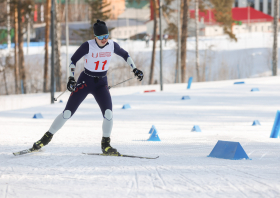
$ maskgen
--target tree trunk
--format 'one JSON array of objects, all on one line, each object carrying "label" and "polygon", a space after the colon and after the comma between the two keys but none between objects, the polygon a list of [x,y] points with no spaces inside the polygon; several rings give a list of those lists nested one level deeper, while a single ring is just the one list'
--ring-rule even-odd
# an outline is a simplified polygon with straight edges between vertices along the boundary
[{"label": "tree trunk", "polygon": [[163,10],[162,12],[163,16],[166,21],[167,24],[170,24],[171,23],[169,18],[165,12]]},{"label": "tree trunk", "polygon": [[16,5],[14,8],[14,41],[15,45],[14,52],[14,68],[15,84],[15,94],[19,94],[19,82],[18,84],[19,79],[19,75],[18,60],[18,10]]},{"label": "tree trunk", "polygon": [[181,32],[182,22],[182,17],[181,19],[182,11],[181,13],[182,7],[182,1],[180,0],[176,0],[178,1],[177,4],[178,9],[177,18],[177,25],[178,23],[177,28],[177,62],[176,66],[177,65],[176,69],[177,77],[177,82],[180,83],[181,83],[181,75],[182,77],[181,70],[181,36],[182,30]]},{"label": "tree trunk", "polygon": [[278,48],[277,44],[278,38],[278,28],[279,12],[279,0],[274,0],[274,20],[273,24],[274,28],[274,33],[273,50],[273,64],[272,75],[275,76],[277,75],[278,57]]},{"label": "tree trunk", "polygon": [[9,95],[7,85],[6,77],[5,70],[7,68],[4,68],[3,71],[3,75],[5,87],[6,95]]},{"label": "tree trunk", "polygon": [[60,37],[61,39],[61,32],[60,19],[59,12],[60,14],[58,2],[54,1],[55,3],[55,10],[56,8],[55,14],[55,36],[54,34],[55,40],[55,65],[54,63],[55,69],[55,77],[56,87],[56,91],[60,91],[62,90],[61,83],[61,74],[62,76],[61,67],[61,56],[60,52],[61,42]]},{"label": "tree trunk", "polygon": [[195,29],[196,43],[196,65],[197,79],[198,83],[200,81],[199,68],[199,61],[198,46],[198,39],[199,29],[198,24],[199,26],[198,22],[199,18],[198,14],[199,10],[198,7],[199,3],[198,0],[195,0],[195,27],[196,31]]},{"label": "tree trunk", "polygon": [[182,26],[181,43],[181,65],[182,83],[186,83],[187,81],[187,70],[186,66],[187,54],[187,45],[188,27],[188,20],[189,4],[189,0],[183,0],[183,15]]},{"label": "tree trunk", "polygon": [[51,0],[47,0],[46,2],[45,11],[45,20],[46,24],[45,29],[45,56],[44,69],[44,73],[43,92],[47,92],[48,76],[48,71],[49,59],[48,46],[49,40],[50,28],[49,30],[50,22],[50,14]]},{"label": "tree trunk", "polygon": [[153,38],[153,43],[152,58],[150,71],[150,75],[149,84],[153,84],[154,78],[154,72],[155,62],[156,50],[157,34],[157,18],[158,14],[157,13],[158,7],[157,0],[153,0],[153,7],[154,17],[154,21]]},{"label": "tree trunk", "polygon": [[26,82],[25,65],[24,57],[23,46],[23,29],[21,21],[22,21],[22,16],[23,18],[21,11],[22,2],[20,1],[18,1],[18,38],[19,48],[18,52],[19,58],[18,62],[19,64],[20,78],[21,86],[23,90],[22,90],[25,95],[26,93]]}]

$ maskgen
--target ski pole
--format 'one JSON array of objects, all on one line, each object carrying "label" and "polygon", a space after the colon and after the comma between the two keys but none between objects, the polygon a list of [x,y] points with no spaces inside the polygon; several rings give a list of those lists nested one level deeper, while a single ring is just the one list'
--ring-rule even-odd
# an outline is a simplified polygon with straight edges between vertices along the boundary
[{"label": "ski pole", "polygon": [[[137,76],[133,77],[121,82],[112,86],[109,86],[108,89],[109,89],[118,85],[125,82],[135,78]],[[56,100],[67,91],[67,89],[56,98],[54,98],[54,101],[58,101]],[[83,83],[84,83],[84,82],[83,81]]]},{"label": "ski pole", "polygon": [[54,101],[58,101],[56,100],[67,91],[67,89],[56,98],[54,98]]},{"label": "ski pole", "polygon": [[[54,101],[57,101],[58,98],[65,93],[68,89],[67,89],[56,98],[54,98]],[[74,86],[76,87],[80,85],[81,84],[85,83],[85,81],[83,81],[83,82],[76,85]]]},{"label": "ski pole", "polygon": [[109,89],[118,85],[125,82],[135,78],[137,76],[133,77],[121,82],[111,86],[108,86],[108,90]]}]

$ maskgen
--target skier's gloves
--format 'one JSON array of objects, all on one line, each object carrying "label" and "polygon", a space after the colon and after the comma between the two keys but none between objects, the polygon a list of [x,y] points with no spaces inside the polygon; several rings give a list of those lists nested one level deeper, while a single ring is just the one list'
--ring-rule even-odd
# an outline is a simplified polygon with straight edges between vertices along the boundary
[{"label": "skier's gloves", "polygon": [[70,75],[67,85],[67,89],[71,92],[75,91],[75,88],[76,82],[73,76],[72,78]]},{"label": "skier's gloves", "polygon": [[142,81],[142,80],[144,76],[143,72],[142,71],[137,69],[136,67],[134,70],[133,68],[134,75],[138,77],[136,78],[140,81]]}]

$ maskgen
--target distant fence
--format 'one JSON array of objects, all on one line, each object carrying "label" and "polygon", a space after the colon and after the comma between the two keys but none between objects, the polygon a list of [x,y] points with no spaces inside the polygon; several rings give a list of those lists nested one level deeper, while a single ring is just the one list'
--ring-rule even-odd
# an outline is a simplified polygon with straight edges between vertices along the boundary
[{"label": "distant fence", "polygon": [[[29,47],[36,47],[45,46],[45,42],[30,42],[29,45]],[[1,46],[0,44],[0,49],[6,49],[7,48],[7,44],[2,44]],[[14,48],[15,46],[15,44],[13,43],[11,43],[11,47]],[[24,42],[24,45],[22,46],[27,47],[27,42]],[[49,42],[49,46],[51,46],[51,42]]]}]

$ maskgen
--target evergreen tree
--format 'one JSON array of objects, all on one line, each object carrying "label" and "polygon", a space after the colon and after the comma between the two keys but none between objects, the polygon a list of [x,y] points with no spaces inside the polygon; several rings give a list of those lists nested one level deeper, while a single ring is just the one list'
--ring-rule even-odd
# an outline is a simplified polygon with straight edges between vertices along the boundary
[{"label": "evergreen tree", "polygon": [[74,33],[75,33],[81,37],[84,41],[89,40],[89,39],[94,37],[93,28],[92,28],[95,22],[96,24],[97,19],[104,21],[108,20],[110,17],[110,15],[111,9],[107,8],[110,6],[110,3],[108,3],[104,0],[86,0],[86,2],[89,6],[91,11],[90,12],[90,19],[91,27],[87,29],[82,29],[74,31]]},{"label": "evergreen tree", "polygon": [[[25,64],[23,46],[24,39],[23,36],[26,32],[29,19],[30,18],[32,18],[32,13],[34,6],[34,1],[32,0],[11,0],[10,3],[10,15],[14,17],[17,16],[17,26],[18,25],[17,29],[17,33],[15,33],[15,37],[17,34],[18,47],[18,51],[16,51],[18,60],[19,78],[19,82],[22,86],[23,90],[23,94],[27,92],[27,84],[25,68]],[[15,17],[13,20],[15,20],[16,21]],[[17,15],[14,14],[17,13]]]},{"label": "evergreen tree", "polygon": [[233,18],[232,17],[232,6],[234,2],[234,0],[210,0],[210,2],[212,5],[214,9],[214,15],[215,19],[223,28],[225,34],[229,35],[230,39],[237,41],[235,34],[233,34],[232,30],[232,26],[234,22]]}]

